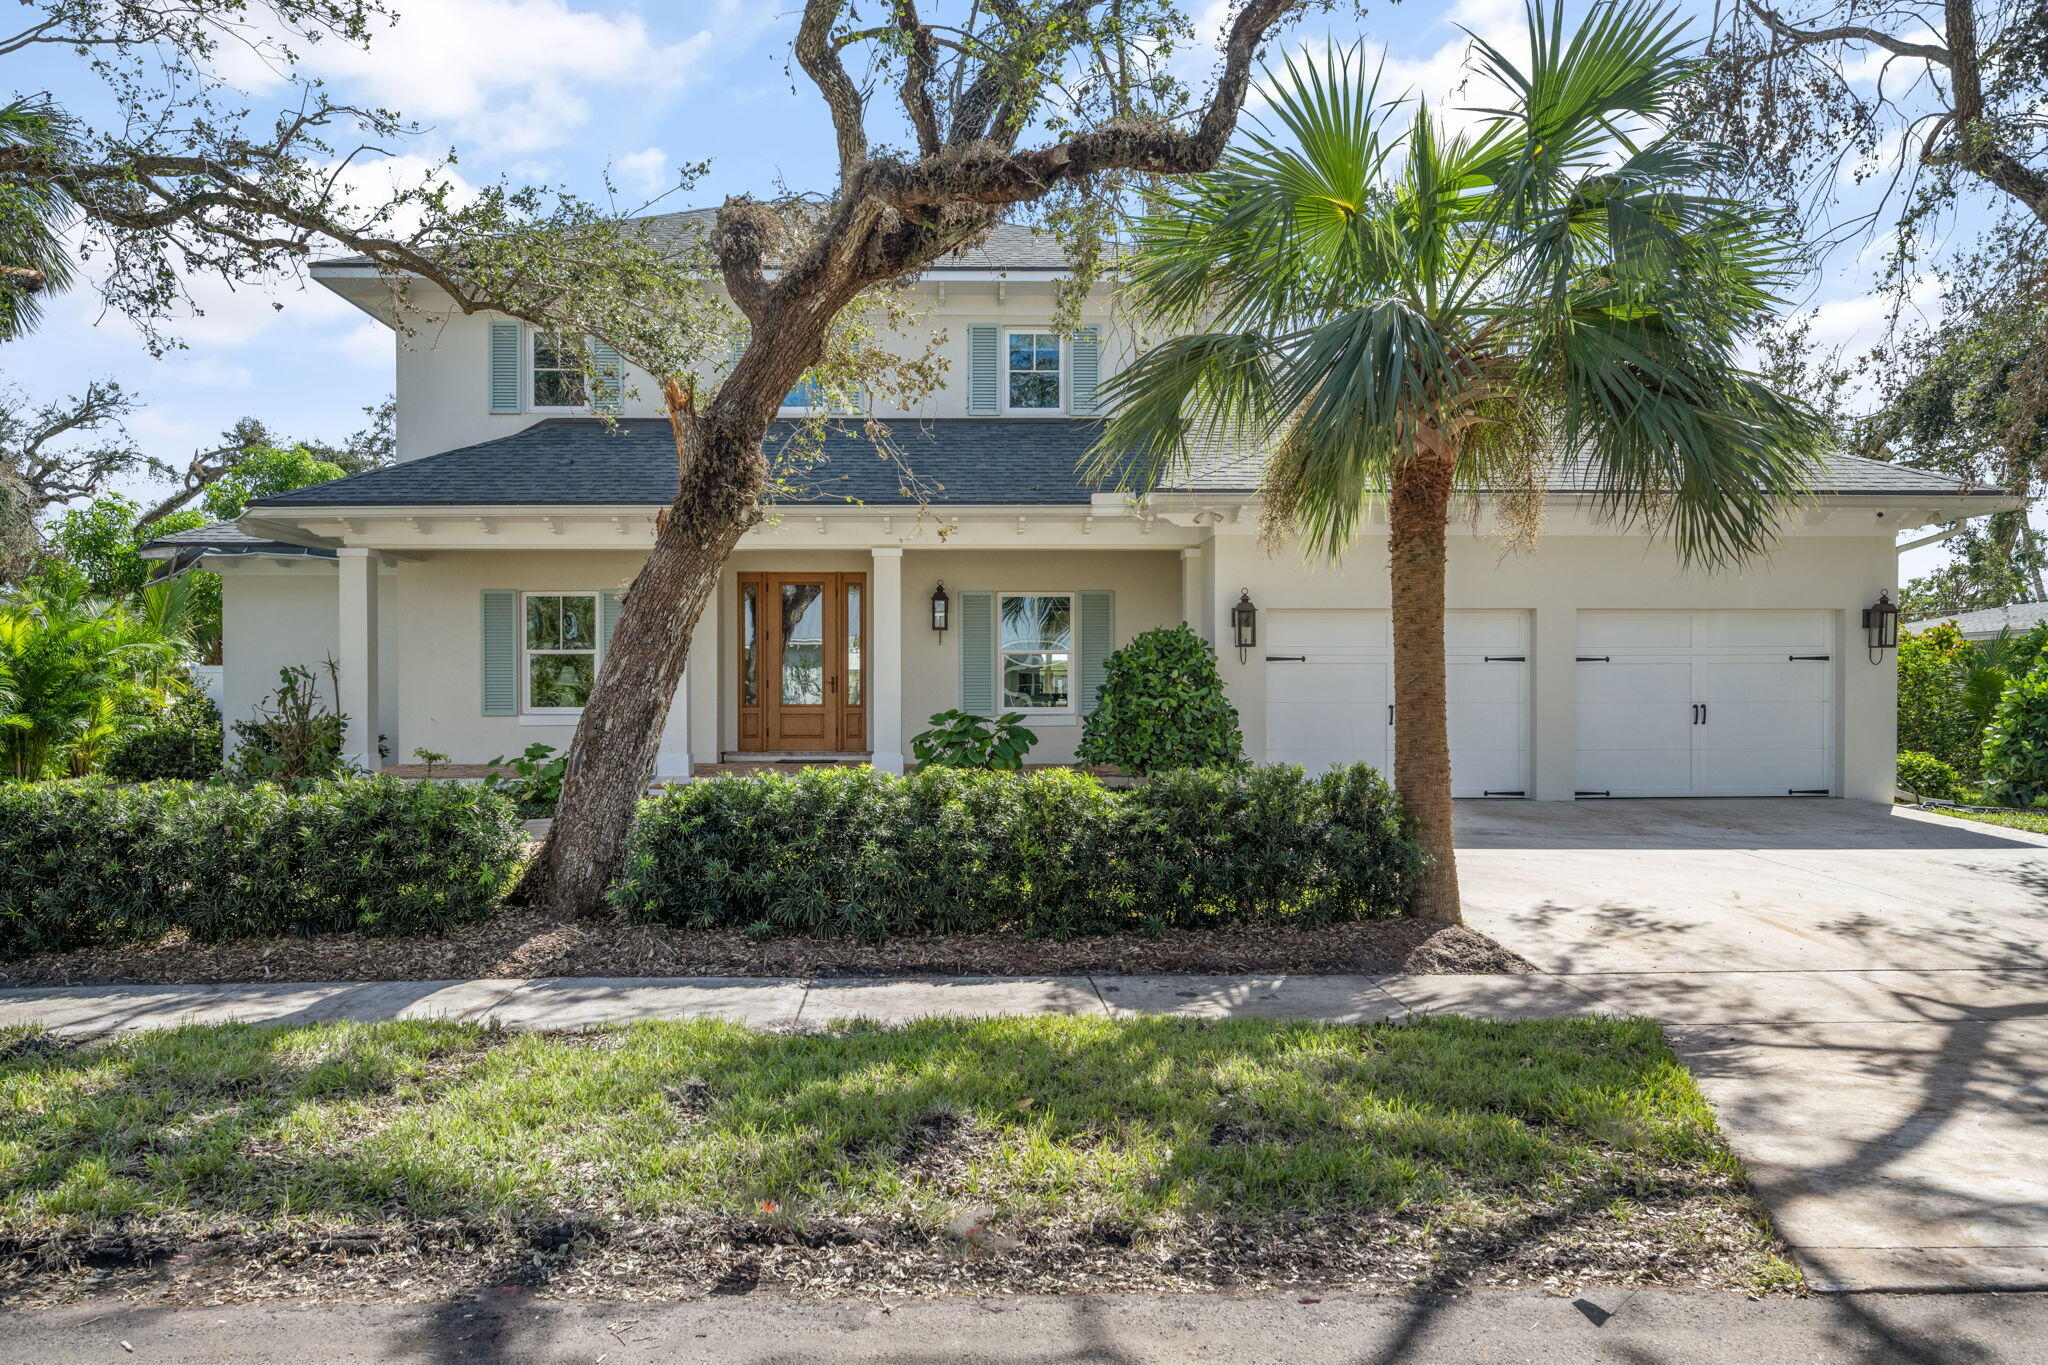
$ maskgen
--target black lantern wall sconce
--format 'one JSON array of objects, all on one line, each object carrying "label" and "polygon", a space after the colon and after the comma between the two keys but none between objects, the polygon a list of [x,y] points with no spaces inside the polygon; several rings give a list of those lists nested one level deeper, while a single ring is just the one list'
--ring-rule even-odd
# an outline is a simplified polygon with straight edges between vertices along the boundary
[{"label": "black lantern wall sconce", "polygon": [[1862,610],[1863,625],[1866,631],[1870,662],[1874,664],[1882,663],[1883,651],[1897,647],[1899,609],[1890,599],[1888,591],[1882,591],[1876,604]]},{"label": "black lantern wall sconce", "polygon": [[1245,662],[1249,651],[1256,646],[1256,620],[1257,610],[1249,597],[1248,590],[1241,590],[1240,602],[1232,607],[1230,616],[1234,642],[1239,654],[1240,664]]},{"label": "black lantern wall sconce", "polygon": [[949,628],[949,611],[950,601],[941,581],[930,598],[931,610],[931,626],[934,631],[943,632]]}]

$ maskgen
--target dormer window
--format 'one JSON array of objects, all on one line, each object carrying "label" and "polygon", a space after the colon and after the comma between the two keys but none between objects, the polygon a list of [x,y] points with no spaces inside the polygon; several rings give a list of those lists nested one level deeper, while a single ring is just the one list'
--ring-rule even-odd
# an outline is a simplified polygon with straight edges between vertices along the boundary
[{"label": "dormer window", "polygon": [[558,333],[536,330],[530,334],[532,349],[531,360],[532,408],[582,410],[588,409],[586,368],[588,363],[585,343],[579,338],[565,338]]}]

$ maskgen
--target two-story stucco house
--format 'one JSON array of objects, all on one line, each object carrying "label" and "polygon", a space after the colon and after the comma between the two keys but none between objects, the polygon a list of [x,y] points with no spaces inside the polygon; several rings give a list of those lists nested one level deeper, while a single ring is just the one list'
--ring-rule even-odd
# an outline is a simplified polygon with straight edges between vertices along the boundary
[{"label": "two-story stucco house", "polygon": [[[949,383],[915,411],[878,411],[933,499],[923,512],[857,428],[829,436],[810,499],[784,503],[742,542],[705,617],[661,744],[660,775],[676,778],[721,760],[843,754],[900,772],[912,738],[937,710],[1022,711],[1041,738],[1033,762],[1070,761],[1109,651],[1143,630],[1185,621],[1213,642],[1255,760],[1389,763],[1391,655],[1385,539],[1366,532],[1339,567],[1259,545],[1256,457],[1223,459],[1196,479],[1134,497],[1085,486],[1075,468],[1094,436],[1097,382],[1130,357],[1135,340],[1102,298],[1068,337],[1050,325],[1062,254],[1050,237],[1005,227],[983,247],[929,271],[916,286],[930,312],[919,332],[943,331]],[[352,754],[372,767],[427,748],[471,764],[541,741],[567,747],[619,601],[675,488],[675,454],[647,375],[614,428],[592,415],[582,376],[544,332],[451,310],[401,340],[396,330],[398,463],[264,501],[235,524],[165,538],[149,551],[214,568],[225,582],[225,714],[245,717],[275,685],[279,666],[336,659]],[[1555,477],[1537,550],[1506,555],[1484,510],[1451,543],[1449,634],[1455,791],[1473,797],[1828,795],[1888,800],[1892,789],[1895,678],[1890,653],[1869,649],[1861,612],[1894,586],[1899,533],[2011,506],[2011,499],[1900,467],[1841,457],[1812,502],[1790,517],[1772,557],[1734,572],[1682,573],[1668,544],[1599,523],[1568,470]],[[319,265],[317,282],[390,323],[390,286],[367,264]],[[1256,607],[1256,643],[1239,649],[1230,616],[1241,602]]]}]

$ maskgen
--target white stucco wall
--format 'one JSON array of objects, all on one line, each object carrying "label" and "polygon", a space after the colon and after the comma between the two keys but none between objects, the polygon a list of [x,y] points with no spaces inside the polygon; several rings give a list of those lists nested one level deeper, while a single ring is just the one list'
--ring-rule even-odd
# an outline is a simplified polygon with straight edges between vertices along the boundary
[{"label": "white stucco wall", "polygon": [[[1684,572],[1667,544],[1634,537],[1545,535],[1532,553],[1504,556],[1498,541],[1454,534],[1448,544],[1447,606],[1454,609],[1511,609],[1531,612],[1531,767],[1536,799],[1570,799],[1575,785],[1578,612],[1601,609],[1805,608],[1832,611],[1838,624],[1829,666],[1835,672],[1837,792],[1847,797],[1888,801],[1892,796],[1896,703],[1895,653],[1873,667],[1864,648],[1859,611],[1896,582],[1896,557],[1888,536],[1790,536],[1767,559],[1736,569]],[[1210,543],[1212,640],[1229,641],[1229,609],[1247,588],[1258,608],[1390,606],[1385,537],[1361,537],[1339,566],[1307,562],[1290,552],[1269,557],[1248,534],[1216,536]],[[1262,753],[1267,666],[1257,649],[1241,664],[1234,649],[1223,648],[1222,675],[1243,719],[1248,750]]]},{"label": "white stucco wall", "polygon": [[[278,689],[280,668],[299,664],[313,670],[324,703],[334,705],[333,689],[324,663],[338,652],[339,610],[337,574],[332,561],[238,559],[212,564],[222,577],[223,678],[220,706],[231,746],[233,723],[252,718]],[[395,762],[403,752],[396,746],[401,730],[401,705],[406,679],[398,647],[396,574],[387,567],[379,576],[379,605],[381,729]]]},{"label": "white stucco wall", "polygon": [[[509,435],[550,416],[574,415],[547,410],[493,416],[487,403],[487,345],[490,316],[453,313],[414,324],[414,334],[396,339],[397,458],[408,460]],[[930,346],[946,370],[944,388],[909,411],[876,394],[874,412],[887,417],[966,417],[967,326],[982,321],[1014,326],[1048,325],[1052,310],[1051,285],[1030,281],[1007,283],[1000,300],[994,283],[949,284],[943,305],[929,285],[918,291],[924,312],[918,323],[901,336],[884,342],[899,354],[917,356]],[[1133,336],[1102,307],[1083,312],[1082,322],[1102,329],[1104,377],[1127,364],[1133,352]],[[644,372],[629,368],[623,417],[662,417],[659,389]]]}]

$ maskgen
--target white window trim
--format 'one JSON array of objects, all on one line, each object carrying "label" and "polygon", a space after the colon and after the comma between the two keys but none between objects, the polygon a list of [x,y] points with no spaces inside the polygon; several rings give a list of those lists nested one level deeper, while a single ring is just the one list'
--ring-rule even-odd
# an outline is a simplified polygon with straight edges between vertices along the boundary
[{"label": "white window trim", "polygon": [[518,617],[519,639],[519,694],[522,723],[573,723],[582,715],[583,707],[538,707],[531,703],[529,659],[532,653],[577,653],[582,651],[532,651],[526,644],[526,610],[530,597],[588,596],[594,600],[594,620],[597,636],[590,651],[595,667],[601,667],[603,651],[603,590],[580,588],[549,589],[521,590]]},{"label": "white window trim", "polygon": [[[536,370],[535,350],[539,336],[546,330],[528,326],[522,328],[522,379],[527,412],[538,413],[590,414],[596,409],[588,402],[580,405],[544,405],[534,402]],[[584,374],[583,379],[587,397],[593,381],[592,376]],[[583,340],[587,349],[589,340],[587,336]]]},{"label": "white window trim", "polygon": [[[1041,325],[1003,325],[999,332],[998,365],[998,388],[999,410],[1004,416],[1049,418],[1066,416],[1070,394],[1069,370],[1071,351],[1068,337],[1061,335],[1056,327],[1048,323]],[[1059,351],[1059,368],[1058,372],[1059,402],[1052,408],[1014,407],[1010,404],[1009,365],[1010,338],[1015,334],[1054,335]]]},{"label": "white window trim", "polygon": [[[994,685],[997,714],[1014,713],[1051,722],[1078,718],[1077,698],[1079,659],[1079,592],[1075,590],[1008,589],[996,591]],[[1012,707],[1005,702],[1004,661],[1007,653],[1057,653],[1061,651],[1008,651],[1003,646],[1003,600],[1010,597],[1064,597],[1069,603],[1069,645],[1066,651],[1069,681],[1068,703],[1064,707],[1044,708]]]}]

